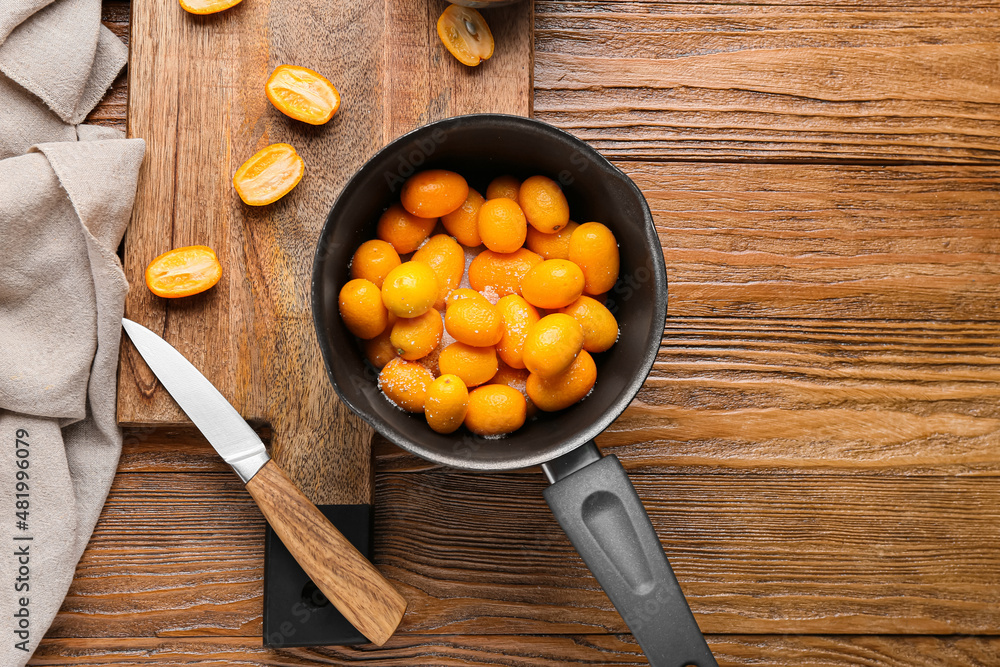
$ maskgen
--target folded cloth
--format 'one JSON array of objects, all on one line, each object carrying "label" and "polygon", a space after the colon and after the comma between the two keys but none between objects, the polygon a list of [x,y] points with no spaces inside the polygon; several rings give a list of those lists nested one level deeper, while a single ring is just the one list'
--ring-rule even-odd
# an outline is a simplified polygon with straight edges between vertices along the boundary
[{"label": "folded cloth", "polygon": [[100,24],[100,0],[0,0],[0,248],[3,256],[0,274],[0,591],[0,667],[20,667],[28,661],[59,610],[108,493],[121,449],[121,432],[116,423],[116,373],[125,295],[128,288],[116,251],[130,217],[144,145],[143,140],[125,140],[117,130],[78,124],[105,93],[125,62],[126,48]]},{"label": "folded cloth", "polygon": [[6,592],[0,597],[0,665],[23,665],[34,651],[59,609],[110,488],[121,448],[121,433],[116,423],[116,374],[125,294],[129,288],[115,252],[129,219],[145,143],[140,140],[98,140],[41,144],[27,155],[0,161],[0,233],[4,254],[4,269],[0,274],[0,489],[0,584]]},{"label": "folded cloth", "polygon": [[35,143],[77,139],[73,126],[78,125],[101,99],[127,61],[127,47],[100,22],[101,0],[0,0],[0,158],[21,155]]}]

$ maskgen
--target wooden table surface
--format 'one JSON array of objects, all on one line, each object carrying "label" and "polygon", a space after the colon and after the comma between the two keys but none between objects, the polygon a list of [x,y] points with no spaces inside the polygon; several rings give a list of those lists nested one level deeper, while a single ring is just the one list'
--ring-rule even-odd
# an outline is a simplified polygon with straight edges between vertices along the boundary
[{"label": "wooden table surface", "polygon": [[[591,142],[634,178],[649,200],[664,248],[670,284],[669,316],[659,358],[643,391],[598,443],[628,467],[699,622],[721,664],[1000,665],[1000,62],[1000,0],[761,0],[757,2],[536,0],[535,115]],[[387,646],[271,650],[260,647],[264,521],[238,480],[196,433],[128,431],[118,477],[65,604],[33,661],[40,665],[632,665],[646,662],[617,614],[559,531],[540,494],[546,483],[537,470],[487,476],[434,468],[379,440],[376,444],[376,561],[411,603],[402,628]],[[91,120],[124,128],[126,85],[123,76]],[[105,23],[127,41],[129,2],[105,0]]]}]

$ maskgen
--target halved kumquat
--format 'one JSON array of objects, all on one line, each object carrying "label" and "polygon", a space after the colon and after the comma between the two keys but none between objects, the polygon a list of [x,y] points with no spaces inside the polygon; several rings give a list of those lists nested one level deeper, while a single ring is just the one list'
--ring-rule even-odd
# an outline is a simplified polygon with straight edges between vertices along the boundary
[{"label": "halved kumquat", "polygon": [[494,49],[494,38],[483,16],[476,9],[455,5],[448,5],[437,21],[437,32],[444,46],[461,63],[468,66],[476,66],[493,55]]},{"label": "halved kumquat", "polygon": [[193,14],[202,15],[217,13],[230,8],[240,3],[243,0],[180,0],[181,7],[186,11]]},{"label": "halved kumquat", "polygon": [[329,121],[338,110],[341,102],[339,93],[330,81],[318,73],[308,68],[291,65],[279,65],[272,73],[265,85],[266,96],[277,109],[291,118],[314,125],[321,125]]},{"label": "halved kumquat", "polygon": [[198,245],[177,248],[162,254],[155,258],[145,269],[145,281],[148,288],[158,296],[166,298],[175,298],[193,295],[207,290],[218,282],[222,273],[222,268],[214,251],[207,246]]},{"label": "halved kumquat", "polygon": [[268,146],[254,154],[239,167],[233,177],[234,187],[244,203],[254,206],[260,206],[272,203],[289,193],[300,181],[304,173],[304,162],[293,147],[286,143],[276,143]]}]

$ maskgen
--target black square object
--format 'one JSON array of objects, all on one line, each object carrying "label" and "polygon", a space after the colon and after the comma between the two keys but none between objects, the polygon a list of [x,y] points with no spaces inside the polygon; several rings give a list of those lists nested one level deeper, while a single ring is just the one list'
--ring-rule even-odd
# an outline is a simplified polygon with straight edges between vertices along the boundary
[{"label": "black square object", "polygon": [[[272,648],[303,646],[344,645],[367,643],[367,639],[351,625],[314,585],[268,524],[266,529],[263,613],[263,645]],[[372,507],[368,504],[349,505],[322,505],[316,506],[333,524],[366,558],[370,558],[372,550]]]}]

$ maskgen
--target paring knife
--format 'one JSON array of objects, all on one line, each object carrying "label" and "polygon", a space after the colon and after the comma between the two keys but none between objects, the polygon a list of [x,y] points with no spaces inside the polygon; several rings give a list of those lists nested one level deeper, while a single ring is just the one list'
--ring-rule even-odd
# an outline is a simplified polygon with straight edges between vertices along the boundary
[{"label": "paring knife", "polygon": [[155,333],[131,320],[123,318],[123,327],[139,352],[160,382],[220,455],[237,473],[274,531],[316,585],[356,629],[376,645],[383,645],[398,627],[406,607],[406,601],[398,592],[321,513],[270,458],[261,439],[218,390],[177,350]]}]

